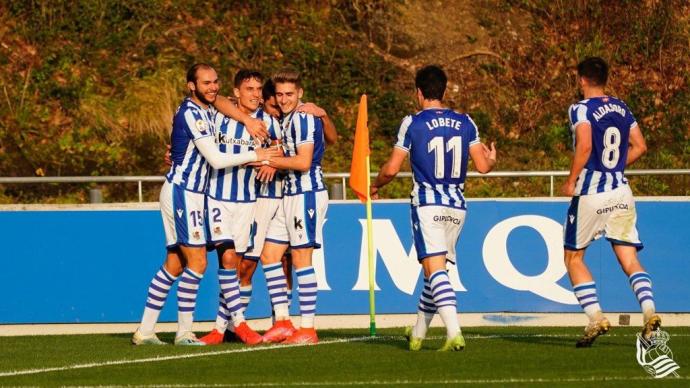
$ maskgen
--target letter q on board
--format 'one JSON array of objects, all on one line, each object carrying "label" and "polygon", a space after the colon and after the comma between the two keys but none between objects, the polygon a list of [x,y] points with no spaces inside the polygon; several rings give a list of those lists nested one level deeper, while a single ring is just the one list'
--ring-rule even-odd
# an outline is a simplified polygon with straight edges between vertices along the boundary
[{"label": "letter q on board", "polygon": [[[552,301],[567,304],[577,304],[577,300],[571,291],[560,286],[557,282],[565,275],[566,271],[563,259],[563,226],[550,218],[536,215],[524,215],[509,218],[497,223],[487,234],[483,244],[482,253],[485,266],[493,278],[501,284],[511,289],[528,291]],[[526,275],[517,270],[510,259],[507,245],[509,234],[515,229],[523,226],[531,228],[538,232],[545,242],[548,255],[548,264],[542,273],[534,276]]]}]

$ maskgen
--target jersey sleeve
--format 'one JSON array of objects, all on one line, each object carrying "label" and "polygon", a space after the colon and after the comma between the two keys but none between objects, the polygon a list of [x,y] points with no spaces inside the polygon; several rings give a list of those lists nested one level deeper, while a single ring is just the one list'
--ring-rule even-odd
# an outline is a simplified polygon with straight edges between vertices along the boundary
[{"label": "jersey sleeve", "polygon": [[469,127],[466,134],[469,147],[480,143],[480,138],[478,134],[478,128],[477,126],[470,116],[466,114],[467,115],[465,115],[469,124]]},{"label": "jersey sleeve", "polygon": [[184,114],[184,128],[186,133],[192,140],[196,140],[204,137],[211,136],[212,134],[207,121],[203,119],[202,112],[196,109],[188,109]]},{"label": "jersey sleeve", "polygon": [[626,121],[629,125],[630,130],[631,129],[636,126],[638,125],[638,124],[635,117],[629,107],[625,103],[621,101],[624,107],[627,114],[626,115]]},{"label": "jersey sleeve", "polygon": [[588,115],[588,110],[586,105],[577,103],[579,104],[573,104],[569,109],[569,116],[571,127],[574,130],[579,124],[584,123],[590,123]]},{"label": "jersey sleeve", "polygon": [[410,151],[411,143],[411,137],[409,131],[409,127],[412,122],[412,116],[408,114],[402,121],[399,128],[397,140],[394,146],[408,152]]},{"label": "jersey sleeve", "polygon": [[295,146],[310,143],[314,143],[314,136],[316,129],[316,124],[314,116],[308,114],[300,113],[295,115],[292,119],[295,130]]}]

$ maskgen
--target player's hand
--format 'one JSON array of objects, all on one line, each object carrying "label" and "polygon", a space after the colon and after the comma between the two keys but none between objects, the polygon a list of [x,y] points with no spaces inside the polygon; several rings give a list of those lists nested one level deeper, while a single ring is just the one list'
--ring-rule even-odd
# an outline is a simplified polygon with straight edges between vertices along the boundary
[{"label": "player's hand", "polygon": [[309,102],[310,103],[305,103],[297,107],[296,110],[299,112],[310,114],[316,117],[323,117],[327,115],[326,111],[322,108],[313,103]]},{"label": "player's hand", "polygon": [[495,147],[495,142],[491,142],[489,147],[488,147],[484,144],[482,144],[483,150],[484,155],[487,160],[489,160],[493,166],[496,162],[496,157],[497,151]]},{"label": "player's hand", "polygon": [[275,147],[270,147],[268,148],[259,148],[255,150],[257,157],[257,161],[269,161],[273,158],[279,157],[283,156],[282,149]]},{"label": "player's hand", "polygon": [[561,190],[561,192],[564,196],[571,197],[574,195],[575,189],[575,182],[567,181],[561,186],[560,192]]},{"label": "player's hand", "polygon": [[166,152],[164,157],[164,161],[165,165],[170,166],[172,166],[171,151],[171,145],[167,144],[169,145],[166,145]]},{"label": "player's hand", "polygon": [[263,165],[258,169],[256,177],[260,182],[266,183],[271,181],[274,179],[277,169],[273,167],[265,165]]},{"label": "player's hand", "polygon": [[370,186],[370,196],[372,200],[377,200],[379,199],[378,190],[379,188],[376,186],[372,186],[374,185]]},{"label": "player's hand", "polygon": [[247,130],[252,137],[258,140],[262,143],[269,137],[268,131],[267,130],[266,125],[263,120],[258,119],[254,118],[250,118],[244,123]]}]

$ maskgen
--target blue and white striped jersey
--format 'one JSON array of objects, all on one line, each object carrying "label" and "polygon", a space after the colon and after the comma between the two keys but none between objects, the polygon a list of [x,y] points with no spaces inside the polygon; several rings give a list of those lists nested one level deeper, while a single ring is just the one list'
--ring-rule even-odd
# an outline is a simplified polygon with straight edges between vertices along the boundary
[{"label": "blue and white striped jersey", "polygon": [[614,97],[605,96],[587,99],[572,105],[569,110],[569,115],[573,140],[573,146],[575,146],[575,128],[582,123],[590,123],[592,130],[592,150],[588,161],[577,179],[575,189],[575,195],[581,195],[594,194],[613,190],[622,185],[627,185],[627,180],[623,175],[626,163],[630,129],[638,125],[632,113],[624,102]]},{"label": "blue and white striped jersey", "polygon": [[282,125],[283,144],[287,156],[289,157],[297,155],[297,147],[303,144],[313,143],[314,147],[311,166],[309,172],[304,172],[289,170],[284,182],[284,195],[293,195],[311,191],[321,191],[326,189],[323,179],[321,162],[325,148],[325,143],[323,131],[323,124],[321,120],[309,114],[294,111],[283,118]]},{"label": "blue and white striped jersey", "polygon": [[469,147],[480,142],[476,125],[468,114],[461,114],[446,108],[427,108],[414,115],[408,115],[402,121],[395,146],[410,153],[410,157],[413,174],[413,189],[411,193],[411,201],[414,206],[435,205],[466,209],[465,201],[463,194],[468,162]]},{"label": "blue and white striped jersey", "polygon": [[[273,180],[267,183],[263,183],[257,180],[256,182],[257,198],[282,198],[283,194],[283,174],[278,170]],[[277,119],[276,119],[269,114],[265,112],[260,108],[257,113],[257,117],[261,117],[265,123],[269,133],[270,140],[274,141],[278,140],[278,141],[282,140],[282,133],[280,125]]]},{"label": "blue and white striped jersey", "polygon": [[[235,202],[252,202],[256,201],[255,180],[256,170],[252,167],[235,166],[227,168],[219,169],[210,168],[210,180],[207,195],[212,198],[219,200]],[[218,112],[214,125],[214,137],[220,152],[234,154],[238,154],[254,150],[256,145],[243,124]],[[256,118],[258,111],[249,115]]]},{"label": "blue and white striped jersey", "polygon": [[189,191],[205,193],[208,181],[209,164],[195,146],[194,141],[201,138],[213,135],[213,128],[215,117],[217,113],[213,106],[204,109],[187,97],[178,108],[173,119],[173,126],[171,136],[171,152],[172,166],[165,178],[170,182],[176,184]]}]

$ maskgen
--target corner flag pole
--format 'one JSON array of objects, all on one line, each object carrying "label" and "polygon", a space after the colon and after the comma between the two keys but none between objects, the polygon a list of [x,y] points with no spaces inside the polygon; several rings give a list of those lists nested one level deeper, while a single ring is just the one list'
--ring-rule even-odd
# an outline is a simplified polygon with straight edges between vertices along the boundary
[{"label": "corner flag pole", "polygon": [[367,223],[367,237],[368,255],[369,289],[370,319],[370,336],[374,337],[376,334],[375,309],[375,258],[373,240],[372,211],[372,204],[370,192],[371,183],[370,170],[370,158],[368,155],[366,158],[367,184],[366,213]]},{"label": "corner flag pole", "polygon": [[370,332],[371,336],[375,336],[376,332],[375,321],[375,300],[374,296],[375,280],[375,258],[373,241],[372,212],[372,204],[370,192],[371,186],[370,157],[368,121],[367,104],[367,97],[364,93],[361,97],[358,110],[350,172],[349,184],[353,191],[361,202],[365,204],[367,221],[367,236],[369,283],[370,323]]}]

